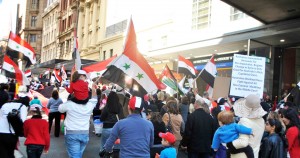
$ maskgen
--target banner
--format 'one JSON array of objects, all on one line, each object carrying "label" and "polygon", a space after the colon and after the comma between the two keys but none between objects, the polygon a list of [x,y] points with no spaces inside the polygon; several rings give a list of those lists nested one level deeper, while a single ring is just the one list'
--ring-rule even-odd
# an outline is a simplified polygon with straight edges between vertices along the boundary
[{"label": "banner", "polygon": [[245,97],[249,95],[250,94],[254,94],[260,97],[261,99],[263,96],[264,83],[265,71],[265,58],[263,57],[248,56],[244,55],[234,54],[233,64],[232,71],[232,77],[231,82],[230,95],[233,96]]}]

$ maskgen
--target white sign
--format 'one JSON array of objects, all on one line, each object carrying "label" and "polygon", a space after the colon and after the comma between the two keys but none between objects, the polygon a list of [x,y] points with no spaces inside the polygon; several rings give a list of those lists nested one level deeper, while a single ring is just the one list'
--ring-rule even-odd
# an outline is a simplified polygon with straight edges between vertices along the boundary
[{"label": "white sign", "polygon": [[265,58],[261,57],[249,56],[244,55],[234,54],[233,64],[232,71],[232,75],[230,91],[230,95],[235,96],[245,97],[249,95],[249,94],[253,94],[258,95],[261,99],[263,96],[264,83],[265,69]]}]

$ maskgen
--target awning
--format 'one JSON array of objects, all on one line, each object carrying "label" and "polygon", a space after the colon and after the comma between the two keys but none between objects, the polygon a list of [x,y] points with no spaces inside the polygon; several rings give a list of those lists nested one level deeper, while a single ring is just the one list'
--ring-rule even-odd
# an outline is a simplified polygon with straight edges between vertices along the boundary
[{"label": "awning", "polygon": [[290,20],[300,18],[300,4],[299,0],[221,0],[224,2],[232,6],[254,18],[266,24],[270,24],[272,23]]}]

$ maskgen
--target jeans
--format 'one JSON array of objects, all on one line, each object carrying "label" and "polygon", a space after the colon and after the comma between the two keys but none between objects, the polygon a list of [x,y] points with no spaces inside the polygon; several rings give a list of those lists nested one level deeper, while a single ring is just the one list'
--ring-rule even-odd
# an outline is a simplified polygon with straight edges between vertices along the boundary
[{"label": "jeans", "polygon": [[89,140],[89,135],[87,134],[66,134],[65,137],[65,142],[68,154],[70,158],[82,158],[83,153]]},{"label": "jeans", "polygon": [[[112,131],[112,128],[103,128],[101,137],[100,142],[100,150],[101,152],[104,146]],[[114,145],[114,149],[120,149],[119,145]]]},{"label": "jeans", "polygon": [[27,153],[27,157],[30,158],[40,158],[42,154],[44,147],[44,145],[27,145],[26,151]]}]

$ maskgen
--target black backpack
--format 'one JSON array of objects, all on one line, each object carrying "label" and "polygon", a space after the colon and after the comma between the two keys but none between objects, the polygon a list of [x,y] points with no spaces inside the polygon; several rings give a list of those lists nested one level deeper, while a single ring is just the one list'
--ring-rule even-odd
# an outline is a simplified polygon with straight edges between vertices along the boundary
[{"label": "black backpack", "polygon": [[23,137],[24,135],[23,122],[21,118],[20,117],[20,110],[23,105],[22,103],[18,109],[12,109],[12,111],[8,113],[7,118],[9,125],[9,129],[12,134],[11,130],[11,126],[14,129],[15,133],[16,136]]}]

